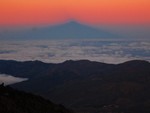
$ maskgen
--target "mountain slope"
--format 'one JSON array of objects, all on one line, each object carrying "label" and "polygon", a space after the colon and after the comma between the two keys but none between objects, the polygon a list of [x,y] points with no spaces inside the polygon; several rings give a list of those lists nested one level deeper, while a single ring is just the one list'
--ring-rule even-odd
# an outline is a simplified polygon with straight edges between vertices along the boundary
[{"label": "mountain slope", "polygon": [[[87,60],[74,61],[70,60],[59,64],[48,64],[37,61],[27,62],[16,62],[10,63],[10,61],[0,61],[0,72],[6,73],[8,68],[10,74],[12,73],[9,69],[16,71],[16,76],[19,77],[23,75],[29,78],[29,80],[24,82],[13,85],[14,87],[42,95],[43,96],[50,99],[55,102],[65,105],[76,110],[87,112],[102,112],[106,113],[110,111],[114,111],[114,113],[118,112],[131,113],[150,113],[150,88],[149,90],[150,84],[150,63],[146,61],[136,60],[114,65],[115,64],[108,64],[96,62],[92,62]],[[42,65],[47,67],[40,69],[44,73],[37,74],[40,68],[38,67]],[[24,75],[22,72],[23,68],[25,73]],[[27,66],[30,66],[30,68],[24,68]],[[1,67],[5,67],[6,71]],[[15,65],[13,68],[13,63]],[[10,64],[12,67],[10,68]],[[17,65],[15,64],[20,63]]]},{"label": "mountain slope", "polygon": [[72,112],[66,109],[66,108],[61,105],[58,105],[54,104],[51,102],[42,98],[43,97],[33,95],[33,94],[26,93],[21,91],[15,90],[10,87],[5,87],[2,85],[0,85],[0,113],[70,113]]}]

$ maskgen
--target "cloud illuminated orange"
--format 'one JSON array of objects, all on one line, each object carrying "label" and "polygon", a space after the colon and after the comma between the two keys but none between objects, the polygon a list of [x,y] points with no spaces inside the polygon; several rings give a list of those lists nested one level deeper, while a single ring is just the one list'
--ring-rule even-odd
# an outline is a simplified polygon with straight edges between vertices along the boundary
[{"label": "cloud illuminated orange", "polygon": [[0,3],[0,25],[30,25],[51,24],[55,24],[55,23],[67,21],[67,20],[72,19],[82,22],[92,24],[150,24],[150,0],[1,0]]}]

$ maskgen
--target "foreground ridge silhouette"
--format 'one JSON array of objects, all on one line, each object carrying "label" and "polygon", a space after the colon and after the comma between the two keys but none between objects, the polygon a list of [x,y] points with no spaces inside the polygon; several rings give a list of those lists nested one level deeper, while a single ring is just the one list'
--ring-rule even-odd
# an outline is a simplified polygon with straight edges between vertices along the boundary
[{"label": "foreground ridge silhouette", "polygon": [[56,103],[61,104],[67,107],[80,112],[85,113],[110,113],[108,112],[117,113],[150,113],[150,63],[147,61],[139,60],[135,60],[126,62],[119,64],[108,64],[99,62],[95,62],[86,60],[81,60],[77,61],[69,60],[59,64],[45,63],[38,61],[27,61],[23,62],[11,61],[0,61],[0,73],[6,74],[18,77],[29,78],[28,80],[23,82],[12,85],[11,86],[15,88],[34,93],[35,94],[39,94],[42,96],[47,98]]},{"label": "foreground ridge silhouette", "polygon": [[71,111],[67,109],[63,106],[61,105],[57,105],[39,96],[34,95],[29,93],[24,93],[26,92],[16,90],[8,86],[4,86],[4,84],[3,82],[0,86],[0,113],[71,113]]}]

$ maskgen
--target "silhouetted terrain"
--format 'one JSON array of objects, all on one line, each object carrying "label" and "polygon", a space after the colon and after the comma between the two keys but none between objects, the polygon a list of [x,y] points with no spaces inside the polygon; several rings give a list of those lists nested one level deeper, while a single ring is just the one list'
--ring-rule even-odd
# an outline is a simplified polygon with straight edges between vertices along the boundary
[{"label": "silhouetted terrain", "polygon": [[2,85],[0,85],[0,113],[70,113],[72,112],[66,109],[66,108],[61,105],[58,105],[54,104],[48,100],[43,99],[42,97],[33,95],[34,94],[26,93],[21,91],[15,90],[8,86],[6,87]]},{"label": "silhouetted terrain", "polygon": [[108,64],[96,62],[92,62],[87,60],[73,61],[71,60],[58,64],[43,63],[39,61],[32,61],[24,62],[8,61],[0,60],[0,72],[3,73],[13,75],[19,77],[25,77],[30,79],[24,82],[13,85],[14,87],[35,93],[43,96],[50,99],[54,102],[65,105],[78,111],[90,112],[92,113],[96,112],[101,113],[107,113],[111,111],[113,113],[150,113],[150,62],[138,60],[130,61],[120,64]]}]

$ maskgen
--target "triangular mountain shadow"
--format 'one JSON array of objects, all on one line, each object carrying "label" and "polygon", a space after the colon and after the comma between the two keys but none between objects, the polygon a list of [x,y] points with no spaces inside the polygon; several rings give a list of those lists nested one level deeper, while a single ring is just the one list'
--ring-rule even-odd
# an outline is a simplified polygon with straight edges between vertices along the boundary
[{"label": "triangular mountain shadow", "polygon": [[11,38],[16,39],[14,38],[21,39],[25,39],[23,38],[30,39],[74,39],[97,38],[113,38],[120,37],[117,34],[111,33],[105,30],[101,30],[84,24],[79,23],[75,21],[71,21],[63,24],[56,25],[45,27],[36,28],[29,30],[24,30],[11,33],[3,34],[4,35],[3,37]]}]

